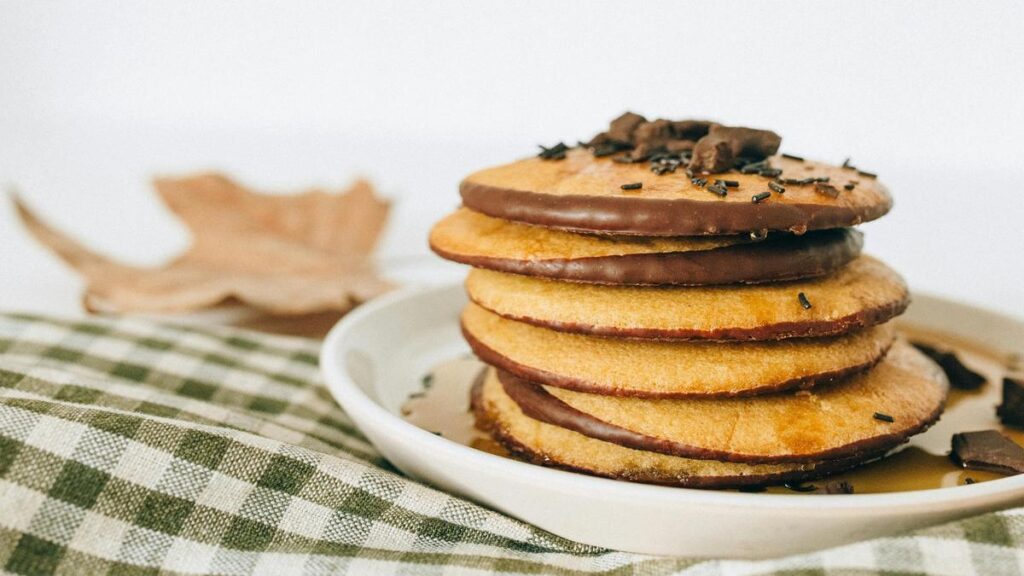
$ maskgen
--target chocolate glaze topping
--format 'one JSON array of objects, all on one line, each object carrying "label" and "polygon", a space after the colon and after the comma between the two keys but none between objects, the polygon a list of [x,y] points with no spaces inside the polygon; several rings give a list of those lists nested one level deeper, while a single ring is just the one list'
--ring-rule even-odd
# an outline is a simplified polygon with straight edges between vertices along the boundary
[{"label": "chocolate glaze topping", "polygon": [[587,283],[635,285],[682,285],[689,286],[786,281],[821,276],[838,269],[856,258],[861,252],[863,237],[859,231],[848,229],[834,229],[811,233],[801,236],[783,236],[760,242],[730,246],[709,250],[653,254],[637,254],[568,259],[523,260],[458,254],[445,251],[433,246],[434,251],[444,258],[477,267],[518,274]]},{"label": "chocolate glaze topping", "polygon": [[[815,189],[829,201],[804,201],[794,200],[747,203],[705,201],[693,198],[653,198],[641,193],[616,196],[538,193],[525,181],[523,187],[490,185],[477,182],[471,177],[461,183],[460,191],[465,205],[490,216],[572,231],[622,235],[673,236],[745,234],[755,231],[787,231],[802,235],[805,231],[853,226],[883,216],[893,205],[884,187],[875,186],[878,198],[868,203],[842,201],[838,189],[823,179],[792,178],[779,166],[773,166],[771,157],[779,148],[781,137],[773,131],[723,125],[703,120],[648,120],[642,116],[628,112],[613,121],[608,129],[584,144],[597,160],[614,155],[612,160],[628,164],[650,159],[652,172],[659,175],[673,174],[685,167],[687,180],[706,183],[711,180],[700,175],[733,171],[762,176],[766,188],[776,177],[775,191],[781,194],[785,184],[819,184]],[[573,157],[560,149],[544,149],[543,157],[555,154],[560,159]],[[711,185],[706,189],[724,198],[729,193],[725,187]],[[755,194],[765,189],[760,188],[748,191]]]}]

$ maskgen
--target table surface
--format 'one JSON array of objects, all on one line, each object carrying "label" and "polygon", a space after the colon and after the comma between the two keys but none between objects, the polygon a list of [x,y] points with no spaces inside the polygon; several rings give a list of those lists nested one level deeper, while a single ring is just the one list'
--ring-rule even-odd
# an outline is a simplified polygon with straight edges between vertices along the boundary
[{"label": "table surface", "polygon": [[[457,186],[460,178],[474,169],[531,153],[532,143],[495,140],[436,142],[427,147],[413,138],[352,139],[332,133],[235,131],[184,133],[169,127],[8,124],[0,141],[0,186],[16,191],[46,219],[100,251],[132,263],[158,264],[186,247],[187,232],[162,206],[149,185],[151,176],[217,168],[260,190],[288,192],[311,186],[343,187],[352,177],[367,175],[394,204],[392,219],[378,252],[388,262],[426,264],[415,275],[418,281],[439,282],[458,278],[460,269],[442,265],[426,248],[426,234],[431,224],[458,204]],[[906,276],[913,288],[1024,318],[1024,240],[1020,231],[1024,215],[1018,184],[1024,172],[989,174],[982,182],[948,168],[940,173],[927,167],[873,166],[895,194],[895,210],[880,221],[864,225],[867,251],[882,258]],[[17,221],[9,200],[0,201],[0,310],[68,314],[80,313],[81,282],[69,269],[31,239]]]}]

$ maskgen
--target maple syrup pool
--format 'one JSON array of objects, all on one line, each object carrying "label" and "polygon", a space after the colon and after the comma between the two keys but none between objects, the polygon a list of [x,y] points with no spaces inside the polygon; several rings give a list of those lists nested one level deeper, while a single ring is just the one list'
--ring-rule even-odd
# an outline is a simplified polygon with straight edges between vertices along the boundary
[{"label": "maple syrup pool", "polygon": [[[926,432],[913,437],[910,442],[883,458],[847,472],[805,484],[806,492],[795,491],[782,486],[767,487],[767,493],[808,494],[823,493],[825,482],[848,482],[857,494],[897,492],[948,487],[974,482],[982,482],[1005,477],[998,474],[975,470],[966,470],[953,463],[948,456],[952,435],[959,432],[996,429],[1020,444],[1024,444],[1024,431],[1002,426],[994,411],[1000,400],[1002,378],[1014,360],[975,343],[946,334],[921,330],[901,323],[900,332],[912,341],[948,348],[968,367],[984,376],[987,382],[975,391],[951,389],[945,410],[940,420]],[[469,407],[469,390],[484,364],[469,355],[441,363],[423,377],[423,389],[410,397],[402,407],[403,417],[420,428],[473,448],[505,457],[510,457],[503,447],[474,426],[474,419]]]}]

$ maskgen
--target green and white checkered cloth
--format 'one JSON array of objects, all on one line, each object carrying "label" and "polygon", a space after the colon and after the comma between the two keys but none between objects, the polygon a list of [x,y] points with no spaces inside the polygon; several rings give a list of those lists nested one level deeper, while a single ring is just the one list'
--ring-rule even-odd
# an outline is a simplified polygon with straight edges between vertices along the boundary
[{"label": "green and white checkered cloth", "polygon": [[908,534],[772,561],[755,562],[664,559],[612,551],[571,542],[472,503],[408,480],[385,462],[330,397],[317,372],[317,341],[271,336],[233,329],[184,327],[129,318],[74,320],[9,315],[0,317],[0,571],[17,574],[85,573],[352,574],[473,574],[477,573],[582,574],[1019,574],[1024,566],[1024,509],[1004,511]]}]

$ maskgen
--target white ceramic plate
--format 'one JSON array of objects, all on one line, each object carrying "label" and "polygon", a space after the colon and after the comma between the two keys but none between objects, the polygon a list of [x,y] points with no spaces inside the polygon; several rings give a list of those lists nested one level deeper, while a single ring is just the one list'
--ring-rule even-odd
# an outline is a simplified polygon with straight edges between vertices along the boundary
[{"label": "white ceramic plate", "polygon": [[[454,494],[458,494],[572,540],[625,551],[665,555],[744,558],[762,558],[802,552],[895,533],[1024,502],[1024,475],[950,488],[884,494],[818,495],[755,494],[674,488],[615,481],[536,466],[488,454],[436,436],[401,419],[398,410],[409,394],[421,388],[421,376],[438,364],[469,351],[459,334],[458,315],[466,301],[461,285],[399,291],[361,306],[331,331],[322,350],[321,366],[331,393],[384,456],[405,473]],[[933,297],[917,295],[905,319],[919,327],[953,333],[996,350],[1024,354],[1024,323],[998,314]]]}]

